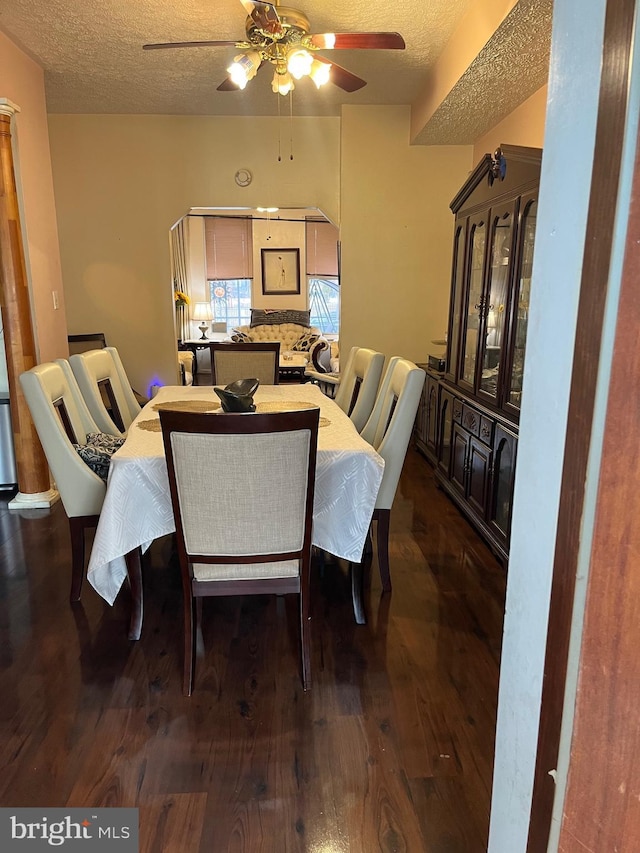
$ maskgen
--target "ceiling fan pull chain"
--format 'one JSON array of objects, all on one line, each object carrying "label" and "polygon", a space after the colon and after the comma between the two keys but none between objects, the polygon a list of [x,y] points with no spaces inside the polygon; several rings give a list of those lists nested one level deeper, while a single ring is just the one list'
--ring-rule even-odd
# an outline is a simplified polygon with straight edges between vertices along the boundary
[{"label": "ceiling fan pull chain", "polygon": [[276,94],[277,103],[278,107],[278,162],[281,162],[282,159],[281,154],[281,125],[282,123],[281,118],[280,99],[280,95]]},{"label": "ceiling fan pull chain", "polygon": [[290,89],[289,95],[290,117],[290,160],[292,161],[294,160],[293,149],[293,119],[292,92]]}]

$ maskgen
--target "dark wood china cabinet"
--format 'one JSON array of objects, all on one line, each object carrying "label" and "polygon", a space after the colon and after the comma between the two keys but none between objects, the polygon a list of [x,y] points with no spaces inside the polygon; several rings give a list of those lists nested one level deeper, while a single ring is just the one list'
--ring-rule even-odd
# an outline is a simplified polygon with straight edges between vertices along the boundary
[{"label": "dark wood china cabinet", "polygon": [[476,167],[450,205],[455,217],[451,291],[445,369],[442,374],[428,369],[422,407],[416,426],[416,443],[434,465],[438,482],[481,533],[498,556],[506,562],[508,553],[531,278],[539,180],[542,150],[504,145],[492,155],[487,154]]}]

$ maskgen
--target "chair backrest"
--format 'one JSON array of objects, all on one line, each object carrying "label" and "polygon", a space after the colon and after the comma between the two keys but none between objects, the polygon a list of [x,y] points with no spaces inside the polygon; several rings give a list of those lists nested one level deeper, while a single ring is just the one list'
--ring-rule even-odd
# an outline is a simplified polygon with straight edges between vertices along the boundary
[{"label": "chair backrest", "polygon": [[[393,374],[393,367],[396,362],[400,360],[400,356],[393,356],[388,361],[378,388],[372,411],[372,413],[381,398],[382,400],[386,393],[387,387]],[[365,435],[366,424],[361,431],[361,435]],[[367,422],[369,424],[369,418]]]},{"label": "chair backrest", "polygon": [[[242,415],[232,414],[218,415],[164,411],[160,414],[179,549],[189,557],[197,555],[196,567],[202,580],[286,577],[296,575],[300,569],[294,562],[310,547],[314,491],[319,408],[296,412]],[[207,564],[220,564],[210,578],[206,576]],[[247,569],[254,563],[267,564]]]},{"label": "chair backrest", "polygon": [[101,431],[117,436],[125,434],[132,421],[139,413],[141,408],[132,390],[117,350],[111,346],[100,350],[94,350],[70,356],[69,363],[88,408]]},{"label": "chair backrest", "polygon": [[360,435],[371,444],[384,459],[385,465],[383,477],[376,501],[376,509],[391,509],[414,424],[426,375],[425,371],[406,359],[395,357],[390,361],[371,415]]},{"label": "chair backrest", "polygon": [[106,347],[106,339],[104,333],[87,333],[89,334],[68,335],[69,356],[95,349],[102,349]]},{"label": "chair backrest", "polygon": [[262,385],[269,385],[278,384],[279,378],[279,365],[280,341],[270,342],[240,343],[232,342],[213,342],[209,344],[211,359],[211,380],[213,385],[226,385],[243,378],[257,378]]},{"label": "chair backrest", "polygon": [[363,429],[373,409],[384,364],[384,355],[368,348],[353,347],[350,352],[345,369],[341,374],[339,387],[334,400],[350,417],[359,432]]},{"label": "chair backrest", "polygon": [[100,513],[106,490],[105,482],[94,473],[80,457],[74,448],[72,443],[85,444],[87,433],[100,432],[86,405],[70,370],[56,363],[44,363],[21,374],[20,381],[29,410],[68,517],[96,515]]},{"label": "chair backrest", "polygon": [[330,345],[328,341],[320,340],[317,344],[311,351],[311,362],[315,370],[320,373],[325,373],[330,372]]},{"label": "chair backrest", "polygon": [[193,384],[193,379],[195,359],[195,355],[193,351],[185,350],[179,350],[177,354],[179,367],[181,384],[184,386]]}]

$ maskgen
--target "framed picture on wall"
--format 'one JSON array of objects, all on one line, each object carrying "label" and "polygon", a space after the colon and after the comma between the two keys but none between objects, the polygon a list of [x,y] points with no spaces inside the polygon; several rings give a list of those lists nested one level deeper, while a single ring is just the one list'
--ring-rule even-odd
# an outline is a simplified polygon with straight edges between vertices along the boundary
[{"label": "framed picture on wall", "polygon": [[262,294],[267,295],[300,295],[300,248],[262,248],[261,252],[262,272]]}]

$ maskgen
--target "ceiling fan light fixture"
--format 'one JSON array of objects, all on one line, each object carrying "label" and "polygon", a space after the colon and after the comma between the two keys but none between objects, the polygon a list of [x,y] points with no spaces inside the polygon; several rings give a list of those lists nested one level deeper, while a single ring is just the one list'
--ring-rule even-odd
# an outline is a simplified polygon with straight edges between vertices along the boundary
[{"label": "ceiling fan light fixture", "polygon": [[309,75],[318,89],[330,80],[331,64],[314,59],[312,63]]},{"label": "ceiling fan light fixture", "polygon": [[236,56],[232,64],[227,70],[232,81],[236,85],[241,89],[245,88],[249,80],[254,79],[261,62],[260,54],[253,50]]},{"label": "ceiling fan light fixture", "polygon": [[299,47],[295,47],[287,54],[287,70],[295,79],[299,79],[310,74],[311,68],[314,60],[312,55],[308,50]]},{"label": "ceiling fan light fixture", "polygon": [[295,85],[293,79],[288,71],[280,72],[276,69],[272,82],[272,89],[275,94],[286,95],[294,89]]},{"label": "ceiling fan light fixture", "polygon": [[366,85],[366,81],[337,63],[315,55],[316,50],[403,50],[407,45],[399,32],[333,32],[313,34],[308,17],[299,10],[280,4],[281,0],[239,0],[247,14],[245,22],[245,40],[221,39],[147,44],[143,45],[144,50],[168,48],[203,47],[234,47],[241,52],[227,70],[227,77],[217,87],[217,91],[228,92],[245,89],[249,81],[253,79],[262,64],[268,63],[276,67],[271,87],[275,93],[288,95],[295,87],[294,81],[309,75],[318,89],[328,82],[348,93],[356,92]]}]

